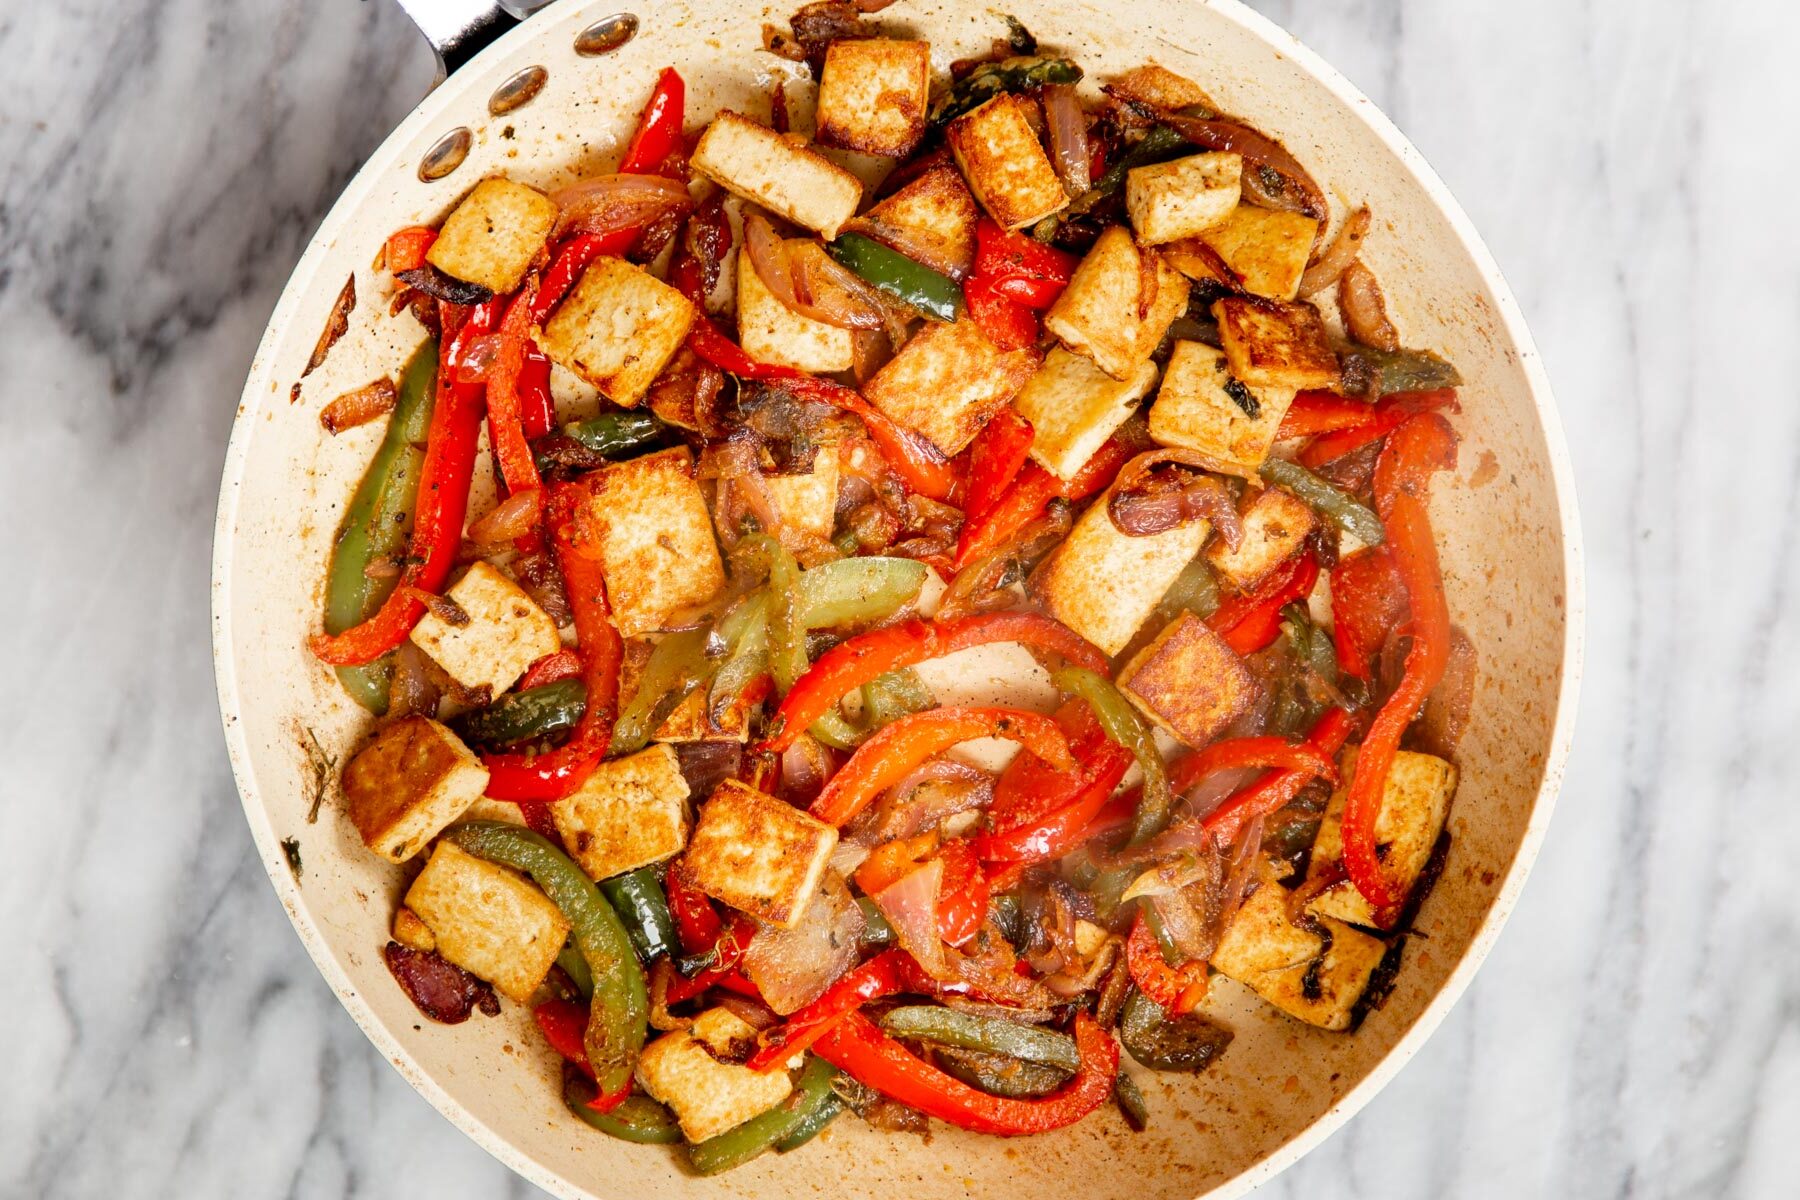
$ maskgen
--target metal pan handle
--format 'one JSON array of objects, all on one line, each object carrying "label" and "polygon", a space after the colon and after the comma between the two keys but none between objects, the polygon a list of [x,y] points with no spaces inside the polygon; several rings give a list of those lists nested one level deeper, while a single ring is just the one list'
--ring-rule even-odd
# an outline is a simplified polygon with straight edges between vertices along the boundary
[{"label": "metal pan handle", "polygon": [[416,24],[432,48],[438,60],[440,81],[531,13],[547,6],[552,0],[397,0],[400,6]]}]

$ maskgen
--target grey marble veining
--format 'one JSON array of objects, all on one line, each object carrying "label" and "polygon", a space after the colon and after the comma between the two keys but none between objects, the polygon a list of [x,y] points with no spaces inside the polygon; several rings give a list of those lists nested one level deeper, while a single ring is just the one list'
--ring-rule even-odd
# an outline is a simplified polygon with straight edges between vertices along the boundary
[{"label": "grey marble veining", "polygon": [[[1468,208],[1520,296],[1559,393],[1576,460],[1590,559],[1589,665],[1575,758],[1551,836],[1514,920],[1468,994],[1414,1062],[1357,1119],[1261,1193],[1271,1197],[1792,1196],[1800,1191],[1800,937],[1792,882],[1800,793],[1788,758],[1800,729],[1800,407],[1792,403],[1800,312],[1800,233],[1787,208],[1800,186],[1789,123],[1800,112],[1799,11],[1778,1],[1355,0],[1333,4],[1257,3],[1345,71],[1410,134]],[[0,959],[0,1196],[483,1197],[536,1194],[438,1117],[374,1052],[313,970],[257,867],[220,745],[207,647],[206,570],[216,482],[235,397],[273,300],[313,226],[346,178],[429,84],[430,58],[397,8],[381,0],[69,0],[0,11],[0,562],[0,641],[10,686],[0,692]]]}]

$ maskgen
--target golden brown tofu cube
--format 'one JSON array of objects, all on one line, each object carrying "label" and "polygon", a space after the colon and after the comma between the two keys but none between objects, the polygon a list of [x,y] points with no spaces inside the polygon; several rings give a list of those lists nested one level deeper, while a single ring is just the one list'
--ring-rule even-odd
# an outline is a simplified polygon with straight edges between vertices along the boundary
[{"label": "golden brown tofu cube", "polygon": [[[748,253],[737,254],[737,309],[740,340],[743,349],[755,360],[790,367],[813,373],[827,373],[847,370],[853,365],[853,332],[802,315],[787,307],[765,286],[755,270]],[[815,242],[792,240],[787,243],[794,252],[825,254]]]},{"label": "golden brown tofu cube", "polygon": [[[1411,892],[1440,837],[1459,778],[1455,765],[1429,754],[1397,750],[1386,781],[1375,827],[1376,850],[1382,873],[1401,896]],[[1347,747],[1340,759],[1340,785],[1331,796],[1311,857],[1308,879],[1317,880],[1328,873],[1337,874],[1342,855],[1342,821],[1359,747]],[[1325,889],[1309,905],[1310,912],[1360,925],[1386,929],[1393,921],[1378,921],[1376,912],[1346,878]]]},{"label": "golden brown tofu cube", "polygon": [[923,41],[872,38],[834,40],[827,47],[817,99],[816,140],[822,145],[896,159],[910,154],[925,133],[930,67],[930,46]]},{"label": "golden brown tofu cube", "polygon": [[409,637],[460,685],[471,690],[486,688],[492,697],[508,690],[534,661],[561,648],[557,625],[519,586],[486,561],[476,561],[446,595],[469,619],[457,625],[428,610]]},{"label": "golden brown tofu cube", "polygon": [[1265,872],[1254,892],[1241,904],[1211,960],[1212,968],[1253,990],[1263,999],[1294,1018],[1325,1029],[1343,1031],[1353,1026],[1356,1006],[1387,949],[1385,942],[1328,917],[1319,920],[1330,935],[1329,944],[1316,933],[1293,924],[1288,917],[1286,890],[1275,881],[1272,872]]},{"label": "golden brown tofu cube", "polygon": [[1253,295],[1289,302],[1295,298],[1318,231],[1319,222],[1304,214],[1241,204],[1220,221],[1200,234],[1200,239],[1210,246]]},{"label": "golden brown tofu cube", "polygon": [[1195,82],[1152,62],[1137,67],[1111,80],[1107,87],[1109,92],[1158,108],[1177,109],[1197,106],[1216,111],[1217,107],[1206,92]]},{"label": "golden brown tofu cube", "polygon": [[1211,310],[1219,325],[1221,345],[1233,376],[1249,387],[1294,390],[1337,388],[1341,371],[1318,309],[1306,302],[1277,302],[1254,297],[1227,296],[1215,302]]},{"label": "golden brown tofu cube", "polygon": [[1207,558],[1215,570],[1226,578],[1241,592],[1252,592],[1271,572],[1297,552],[1316,525],[1316,517],[1309,506],[1284,490],[1271,487],[1262,492],[1243,515],[1243,536],[1237,549],[1230,549],[1219,539],[1207,550]]},{"label": "golden brown tofu cube", "polygon": [[400,944],[422,952],[431,952],[436,950],[436,939],[427,925],[410,909],[402,907],[396,912],[392,928],[392,939]]},{"label": "golden brown tofu cube", "polygon": [[539,342],[546,354],[622,406],[633,407],[640,403],[646,391],[684,342],[695,318],[694,308],[681,293],[635,265],[616,258],[601,258],[591,265],[545,325]]},{"label": "golden brown tofu cube", "polygon": [[817,889],[838,836],[836,828],[787,803],[735,780],[725,780],[702,806],[687,852],[676,865],[690,885],[735,908],[783,928],[798,924]]},{"label": "golden brown tofu cube", "polygon": [[483,794],[490,775],[477,756],[446,726],[423,716],[411,716],[388,725],[345,767],[342,782],[349,818],[370,850],[391,862],[400,863],[412,857]]},{"label": "golden brown tofu cube", "polygon": [[1026,114],[1028,101],[1009,93],[999,95],[948,123],[944,136],[954,158],[978,201],[998,223],[1011,230],[1032,224],[1064,208],[1070,201]]},{"label": "golden brown tofu cube", "polygon": [[975,200],[956,168],[949,161],[939,161],[846,225],[844,231],[860,233],[893,246],[924,247],[916,253],[929,253],[934,262],[959,277],[971,268],[976,250],[975,230],[980,216]]},{"label": "golden brown tofu cube", "polygon": [[429,927],[441,957],[494,985],[504,995],[517,1002],[526,1003],[542,983],[567,938],[571,925],[558,908],[534,884],[511,870],[469,854],[453,843],[440,841],[424,869],[406,893],[405,904]]},{"label": "golden brown tofu cube", "polygon": [[[1129,379],[1147,361],[1176,317],[1186,311],[1189,281],[1152,249],[1138,247],[1127,230],[1118,225],[1107,229],[1079,264],[1067,287],[1044,317],[1044,328],[1069,348],[1084,354],[1115,379]],[[1153,258],[1148,275],[1141,269],[1141,254]],[[1143,290],[1147,282],[1154,292],[1145,308]]]},{"label": "golden brown tofu cube", "polygon": [[1028,588],[1055,617],[1112,656],[1124,650],[1179,574],[1199,552],[1209,532],[1207,522],[1197,521],[1144,537],[1129,537],[1114,525],[1107,510],[1110,491],[1094,501],[1075,524],[1067,538],[1033,575]]},{"label": "golden brown tofu cube", "polygon": [[1129,218],[1140,243],[1156,245],[1194,236],[1226,219],[1239,202],[1242,157],[1231,152],[1208,152],[1132,169],[1127,174],[1126,203]]},{"label": "golden brown tofu cube", "polygon": [[853,217],[861,200],[862,187],[857,177],[810,149],[798,145],[771,129],[728,110],[720,112],[698,141],[690,161],[693,168],[733,194],[759,204],[790,221],[816,231],[827,240],[835,239],[843,223]]},{"label": "golden brown tofu cube", "polygon": [[765,485],[776,512],[786,526],[822,539],[829,539],[835,528],[835,513],[841,474],[837,444],[828,444],[818,448],[811,471],[799,474],[766,476]]},{"label": "golden brown tofu cube", "polygon": [[662,1035],[643,1049],[635,1074],[642,1089],[673,1111],[688,1142],[697,1143],[728,1131],[784,1101],[793,1088],[786,1070],[754,1071],[742,1065],[757,1044],[757,1028],[723,1007],[702,1012],[689,1028]]},{"label": "golden brown tofu cube", "polygon": [[951,323],[929,322],[865,385],[864,394],[870,403],[889,417],[924,436],[946,455],[954,456],[969,443],[997,410],[1016,394],[1037,367],[1040,358],[1033,348],[1003,351],[990,342],[972,319],[964,318]]},{"label": "golden brown tofu cube", "polygon": [[1115,380],[1086,357],[1055,346],[1014,400],[1015,409],[1034,426],[1030,457],[1061,478],[1070,479],[1132,413],[1157,380],[1157,368],[1147,359],[1126,381]]},{"label": "golden brown tofu cube", "polygon": [[1119,688],[1151,721],[1187,746],[1198,748],[1208,744],[1249,709],[1259,690],[1255,677],[1225,641],[1192,612],[1183,612],[1136,654],[1119,675]]},{"label": "golden brown tofu cube", "polygon": [[543,249],[558,217],[558,204],[529,186],[498,177],[480,181],[443,223],[425,258],[428,262],[446,275],[485,287],[498,294],[514,291]]},{"label": "golden brown tofu cube", "polygon": [[[1254,479],[1270,449],[1295,393],[1292,389],[1248,388],[1233,378],[1223,352],[1199,342],[1176,341],[1149,416],[1151,438],[1163,445],[1189,449],[1204,457],[1212,470]],[[1258,413],[1252,418],[1239,401],[1248,396]]]},{"label": "golden brown tofu cube", "polygon": [[599,549],[615,625],[625,638],[663,629],[675,615],[710,601],[724,586],[725,577],[704,496],[694,476],[692,453],[684,446],[604,467],[593,484],[587,504],[588,528]]},{"label": "golden brown tofu cube", "polygon": [[688,832],[687,801],[689,790],[671,746],[655,745],[627,757],[603,762],[575,793],[551,804],[551,814],[566,850],[594,880],[604,879],[670,858],[685,846]]}]

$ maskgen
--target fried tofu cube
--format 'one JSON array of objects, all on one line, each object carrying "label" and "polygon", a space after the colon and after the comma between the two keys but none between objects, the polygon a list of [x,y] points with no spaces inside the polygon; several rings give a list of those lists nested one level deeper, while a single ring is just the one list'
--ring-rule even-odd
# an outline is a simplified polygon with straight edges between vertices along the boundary
[{"label": "fried tofu cube", "polygon": [[1018,392],[1040,364],[1036,349],[1000,350],[982,333],[976,322],[965,317],[952,323],[928,322],[864,387],[865,398],[881,412],[925,437],[947,456],[956,455],[973,439],[991,416]]},{"label": "fried tofu cube", "polygon": [[1157,368],[1147,359],[1125,381],[1115,380],[1086,357],[1055,346],[1015,399],[1015,407],[1035,428],[1030,451],[1031,458],[1062,479],[1071,478],[1130,415],[1156,382]]},{"label": "fried tofu cube", "polygon": [[1249,387],[1291,390],[1334,389],[1339,385],[1340,367],[1319,312],[1311,303],[1271,301],[1253,297],[1226,296],[1215,302],[1211,309],[1219,325],[1221,345],[1233,376]]},{"label": "fried tofu cube", "polygon": [[[1149,416],[1149,433],[1157,443],[1196,451],[1214,471],[1253,479],[1267,457],[1282,420],[1296,393],[1293,389],[1248,388],[1232,376],[1224,353],[1201,342],[1176,341]],[[1250,417],[1240,400],[1248,397],[1258,414]]]},{"label": "fried tofu cube", "polygon": [[546,354],[620,405],[634,408],[684,342],[695,318],[695,309],[681,293],[635,265],[618,258],[601,258],[589,267],[545,325],[539,342]]},{"label": "fried tofu cube", "polygon": [[1137,67],[1111,80],[1106,89],[1111,93],[1141,102],[1155,108],[1178,109],[1198,106],[1211,110],[1217,109],[1209,95],[1195,82],[1152,62]]},{"label": "fried tofu cube", "polygon": [[692,167],[732,194],[759,204],[795,224],[810,228],[829,241],[854,214],[861,201],[862,186],[857,177],[812,150],[796,144],[774,130],[727,110],[721,111],[700,138],[689,161]]},{"label": "fried tofu cube", "polygon": [[494,697],[510,688],[534,661],[561,648],[557,625],[523,589],[486,561],[476,561],[446,595],[469,619],[458,625],[429,610],[410,633],[410,638],[460,685],[471,690],[485,688]]},{"label": "fried tofu cube", "polygon": [[400,944],[422,952],[435,952],[437,942],[429,927],[410,909],[403,906],[396,912],[392,927],[392,939]]},{"label": "fried tofu cube", "polygon": [[[848,370],[853,364],[853,332],[801,315],[785,305],[763,283],[746,252],[737,255],[737,315],[741,346],[753,359],[815,373],[827,373]],[[825,254],[816,242],[792,240],[787,244],[791,252]]]},{"label": "fried tofu cube", "polygon": [[818,447],[811,470],[807,473],[766,476],[765,486],[776,512],[786,526],[822,539],[830,539],[836,524],[836,506],[841,475],[838,447],[834,443]]},{"label": "fried tofu cube", "polygon": [[685,846],[688,832],[687,800],[690,792],[672,747],[655,745],[627,757],[603,762],[576,792],[551,804],[552,819],[568,853],[597,881],[673,857]]},{"label": "fried tofu cube", "polygon": [[1283,489],[1271,487],[1264,490],[1251,504],[1243,516],[1243,537],[1237,549],[1229,549],[1221,540],[1208,549],[1206,557],[1213,568],[1227,579],[1241,592],[1252,592],[1273,570],[1295,554],[1315,527],[1318,520],[1310,507]]},{"label": "fried tofu cube", "polygon": [[452,842],[439,842],[426,866],[408,890],[404,902],[430,929],[441,957],[494,985],[502,994],[517,1002],[526,1003],[544,980],[566,940],[571,924],[557,907],[538,887],[514,871],[470,854]]},{"label": "fried tofu cube", "polygon": [[948,123],[944,137],[960,170],[978,201],[999,224],[1011,230],[1036,222],[1064,208],[1070,201],[1026,114],[1029,102],[1016,95],[1004,92]]},{"label": "fried tofu cube", "polygon": [[1240,279],[1243,287],[1254,295],[1287,302],[1296,298],[1320,223],[1304,214],[1240,204],[1220,221],[1199,235]]},{"label": "fried tofu cube", "polygon": [[490,774],[474,753],[447,726],[423,716],[410,716],[389,725],[345,767],[342,783],[349,818],[370,850],[393,863],[406,862],[483,795]]},{"label": "fried tofu cube", "polygon": [[1118,687],[1153,723],[1187,746],[1198,748],[1208,744],[1248,710],[1260,691],[1255,677],[1225,641],[1194,613],[1184,611],[1137,653],[1119,674]]},{"label": "fried tofu cube", "polygon": [[846,232],[855,232],[892,245],[899,234],[910,244],[929,249],[940,263],[965,271],[972,267],[976,249],[976,227],[980,216],[974,197],[956,168],[949,161],[942,161],[928,168],[845,226]]},{"label": "fried tofu cube", "polygon": [[925,134],[930,70],[930,45],[924,41],[871,38],[834,40],[827,47],[817,98],[816,139],[822,145],[883,157],[900,158],[910,154]]},{"label": "fried tofu cube", "polygon": [[1241,905],[1211,958],[1212,968],[1253,990],[1262,999],[1298,1020],[1329,1030],[1343,1031],[1353,1027],[1355,1008],[1386,951],[1386,943],[1333,918],[1319,919],[1330,935],[1329,943],[1314,932],[1291,923],[1287,909],[1287,891],[1266,871],[1253,893]]},{"label": "fried tofu cube", "polygon": [[558,216],[558,205],[534,188],[497,176],[479,182],[445,220],[426,254],[426,262],[445,274],[502,294],[515,290],[544,248]]},{"label": "fried tofu cube", "polygon": [[1058,619],[1110,655],[1123,651],[1179,574],[1200,551],[1210,528],[1201,520],[1145,537],[1129,537],[1114,525],[1108,512],[1110,491],[1094,501],[1075,524],[1067,538],[1032,576],[1028,589]]},{"label": "fried tofu cube", "polygon": [[[1186,310],[1189,282],[1153,249],[1138,247],[1125,227],[1108,227],[1078,265],[1069,284],[1044,317],[1044,328],[1070,349],[1086,355],[1114,379],[1131,379],[1141,364],[1149,359],[1174,319]],[[1155,292],[1145,313],[1141,293],[1145,278],[1139,256],[1148,254],[1154,260],[1147,278],[1153,280]]]},{"label": "fried tofu cube", "polygon": [[725,585],[725,577],[704,496],[695,476],[692,454],[687,447],[678,447],[607,466],[594,478],[586,504],[591,534],[598,544],[615,625],[623,637],[663,630],[677,614],[711,600]]},{"label": "fried tofu cube", "polygon": [[1226,219],[1239,204],[1242,156],[1231,152],[1207,152],[1129,170],[1126,185],[1126,210],[1140,244],[1160,244],[1194,236]]},{"label": "fried tofu cube", "polygon": [[642,1050],[635,1078],[646,1093],[672,1109],[688,1142],[698,1143],[726,1132],[783,1102],[793,1090],[789,1075],[784,1070],[754,1071],[742,1064],[757,1045],[757,1028],[722,1006],[700,1014],[688,1028],[661,1035]]},{"label": "fried tofu cube", "polygon": [[[1457,767],[1433,755],[1401,750],[1396,753],[1386,781],[1375,826],[1376,850],[1382,873],[1402,896],[1411,892],[1441,835],[1458,781]],[[1311,856],[1308,879],[1317,879],[1334,870],[1342,858],[1342,820],[1355,767],[1358,747],[1347,747],[1340,760],[1340,785],[1331,796]],[[1347,878],[1325,889],[1309,905],[1310,912],[1364,926],[1387,929],[1400,914],[1388,914],[1389,920],[1383,921]]]},{"label": "fried tofu cube", "polygon": [[838,836],[836,828],[781,800],[735,780],[725,780],[702,807],[688,849],[676,866],[690,885],[727,904],[785,929],[799,922],[818,887]]}]

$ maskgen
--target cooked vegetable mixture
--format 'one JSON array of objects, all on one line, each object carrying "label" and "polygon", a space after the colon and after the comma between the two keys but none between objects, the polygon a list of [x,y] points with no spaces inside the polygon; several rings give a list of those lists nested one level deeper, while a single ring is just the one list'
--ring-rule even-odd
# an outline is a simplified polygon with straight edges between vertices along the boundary
[{"label": "cooked vegetable mixture", "polygon": [[[545,192],[526,179],[485,178],[437,225],[394,232],[380,261],[425,332],[408,362],[327,410],[330,433],[386,417],[333,549],[314,653],[377,724],[342,773],[348,817],[371,851],[412,872],[385,955],[397,982],[434,1021],[524,1004],[564,1065],[563,1097],[580,1121],[617,1139],[678,1144],[702,1175],[800,1147],[847,1111],[883,1129],[923,1130],[927,1117],[1001,1136],[1048,1132],[1113,1103],[1133,1130],[1157,1120],[1149,1072],[1205,1071],[1233,1040],[1219,999],[1239,987],[1311,1027],[1350,1032],[1389,989],[1412,915],[1441,865],[1476,659],[1449,614],[1427,507],[1434,482],[1456,463],[1457,372],[1439,355],[1405,347],[1362,250],[1373,226],[1367,209],[1341,211],[1279,140],[1219,111],[1200,84],[1152,64],[1097,81],[1010,19],[990,54],[935,76],[928,43],[885,36],[869,5],[827,0],[769,33],[765,50],[807,64],[816,82],[812,138],[790,129],[784,90],[766,111],[692,118],[677,69],[662,72],[616,170]],[[475,473],[492,471],[499,500],[470,512]]]}]

